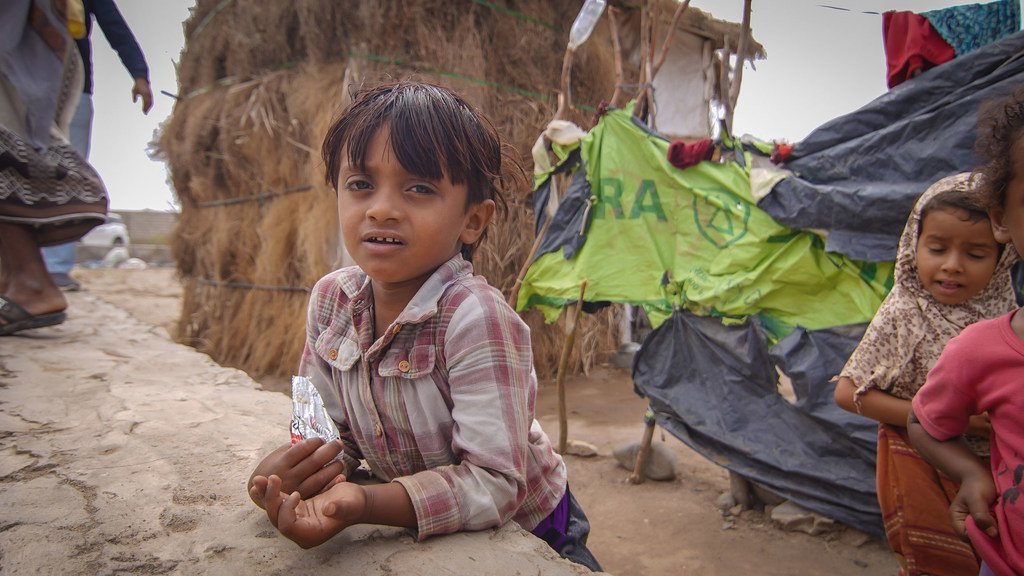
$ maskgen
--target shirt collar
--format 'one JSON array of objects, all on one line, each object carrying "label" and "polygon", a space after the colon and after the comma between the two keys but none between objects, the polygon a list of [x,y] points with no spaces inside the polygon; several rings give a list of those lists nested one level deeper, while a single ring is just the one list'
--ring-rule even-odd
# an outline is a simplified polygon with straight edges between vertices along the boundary
[{"label": "shirt collar", "polygon": [[[465,277],[472,275],[473,271],[472,264],[464,259],[461,254],[457,254],[436,269],[420,288],[395,321],[401,324],[413,324],[423,322],[437,313],[439,301],[449,286]],[[353,312],[358,313],[367,308],[372,302],[372,290],[370,278],[363,273],[361,285],[351,296],[352,300]]]}]

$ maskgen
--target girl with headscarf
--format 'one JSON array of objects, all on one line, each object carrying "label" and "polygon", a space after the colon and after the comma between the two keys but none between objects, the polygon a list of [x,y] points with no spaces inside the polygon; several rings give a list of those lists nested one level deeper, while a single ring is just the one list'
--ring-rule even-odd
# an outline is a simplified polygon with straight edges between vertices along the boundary
[{"label": "girl with headscarf", "polygon": [[[1016,260],[1016,251],[1002,248],[994,238],[983,200],[976,196],[971,175],[965,173],[944,178],[928,188],[915,205],[899,244],[893,288],[875,315],[865,335],[838,378],[834,399],[840,407],[879,421],[876,486],[887,538],[898,559],[902,574],[976,575],[980,568],[972,548],[956,535],[946,512],[959,487],[921,458],[908,441],[906,427],[912,399],[948,341],[973,322],[1002,315],[1015,307],[1010,271]],[[974,452],[987,457],[987,417],[979,415],[972,418],[970,443]]]}]

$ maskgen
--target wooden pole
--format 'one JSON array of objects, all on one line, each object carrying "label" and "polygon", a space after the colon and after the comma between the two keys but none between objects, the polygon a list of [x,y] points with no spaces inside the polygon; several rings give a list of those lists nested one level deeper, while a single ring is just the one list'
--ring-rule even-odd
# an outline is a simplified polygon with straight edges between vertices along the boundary
[{"label": "wooden pole", "polygon": [[649,5],[649,12],[647,20],[648,32],[648,39],[645,54],[646,61],[644,86],[646,107],[644,120],[649,127],[653,130],[657,130],[656,121],[656,104],[655,106],[653,83],[654,73],[653,69],[656,40],[656,24],[658,19],[660,2],[651,2]]},{"label": "wooden pole", "polygon": [[730,86],[729,98],[733,109],[735,108],[741,86],[745,59],[749,48],[751,8],[752,0],[744,0],[744,9],[741,27],[741,34],[737,49],[737,63]]},{"label": "wooden pole", "polygon": [[633,116],[642,120],[646,120],[646,102],[647,92],[644,84],[647,78],[646,69],[648,60],[647,56],[648,48],[648,28],[647,21],[649,17],[648,8],[648,2],[644,0],[641,3],[641,39],[640,43],[641,51],[641,62],[639,74],[639,79],[640,87],[633,112]]},{"label": "wooden pole", "polygon": [[615,86],[613,94],[610,100],[610,105],[617,108],[621,108],[623,104],[624,94],[623,90],[624,78],[621,44],[618,32],[618,23],[615,14],[616,8],[609,6],[608,10],[614,54],[615,72]]},{"label": "wooden pole", "polygon": [[647,460],[655,428],[655,421],[653,412],[649,407],[644,416],[644,421],[645,425],[643,437],[638,450],[633,471],[628,480],[633,484],[640,484],[644,482],[646,477],[645,470]]},{"label": "wooden pole", "polygon": [[584,279],[580,286],[579,297],[573,310],[567,318],[567,332],[559,363],[556,380],[556,387],[558,395],[559,411],[559,426],[560,424],[558,451],[561,454],[565,454],[567,447],[568,428],[567,419],[566,396],[564,382],[570,356],[574,343],[576,330],[581,313],[584,296],[588,280]]},{"label": "wooden pole", "polygon": [[653,69],[651,76],[652,80],[656,76],[666,59],[678,22],[689,6],[690,0],[686,0],[678,5],[674,13],[670,26],[663,44],[657,61]]},{"label": "wooden pole", "polygon": [[574,56],[574,50],[567,48],[564,55],[560,83],[560,92],[558,98],[558,106],[554,118],[557,119],[564,119],[568,109],[572,107],[571,88],[571,72]]},{"label": "wooden pole", "polygon": [[[547,219],[543,224],[534,241],[530,251],[519,272],[509,295],[508,304],[514,309],[516,305],[523,280],[534,257],[541,244],[542,240],[555,215],[548,215]],[[555,193],[554,188],[551,193]]]}]

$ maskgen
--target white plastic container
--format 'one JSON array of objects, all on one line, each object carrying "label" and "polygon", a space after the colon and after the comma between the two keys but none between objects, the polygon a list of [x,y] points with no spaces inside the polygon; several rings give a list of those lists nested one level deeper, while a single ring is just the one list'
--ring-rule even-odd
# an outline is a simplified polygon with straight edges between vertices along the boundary
[{"label": "white plastic container", "polygon": [[604,11],[606,4],[606,0],[586,0],[579,13],[575,19],[571,28],[568,44],[568,49],[575,50],[588,39],[593,30]]}]

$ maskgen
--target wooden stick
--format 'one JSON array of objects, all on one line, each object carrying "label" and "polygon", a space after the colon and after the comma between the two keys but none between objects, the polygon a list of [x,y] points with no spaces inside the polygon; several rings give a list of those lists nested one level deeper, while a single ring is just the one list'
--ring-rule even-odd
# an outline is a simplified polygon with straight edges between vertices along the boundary
[{"label": "wooden stick", "polygon": [[729,85],[730,81],[731,57],[731,50],[729,44],[729,39],[726,35],[723,39],[724,46],[722,50],[719,74],[719,98],[725,108],[725,121],[726,129],[731,136],[732,128],[732,119],[733,115],[731,103],[729,96],[730,90]]},{"label": "wooden stick", "polygon": [[651,445],[655,428],[655,420],[650,407],[644,417],[645,428],[642,441],[639,447],[637,454],[633,472],[628,479],[631,484],[640,484],[644,482],[646,478],[645,469],[650,447]]},{"label": "wooden stick", "polygon": [[570,356],[574,343],[577,325],[582,311],[584,296],[588,280],[584,279],[580,286],[579,296],[574,309],[567,318],[567,332],[559,363],[556,381],[556,387],[558,395],[559,409],[559,426],[560,424],[558,451],[561,454],[565,454],[567,447],[567,440],[568,432],[566,398],[564,382]]},{"label": "wooden stick", "polygon": [[509,295],[508,303],[514,310],[518,299],[518,294],[521,288],[522,283],[535,255],[541,244],[543,238],[555,215],[548,215],[532,245],[531,249],[519,272]]},{"label": "wooden stick", "polygon": [[621,108],[623,104],[624,93],[622,87],[624,81],[624,77],[621,46],[618,30],[618,23],[615,14],[616,8],[609,6],[608,10],[614,54],[615,72],[615,87],[610,101],[610,105],[617,108]]},{"label": "wooden stick", "polygon": [[658,18],[660,3],[656,2],[649,2],[648,7],[649,11],[647,21],[648,34],[647,35],[647,43],[644,56],[646,58],[644,86],[645,98],[645,114],[644,118],[645,122],[652,130],[656,130],[656,107],[654,97],[654,92],[652,83],[653,77],[654,56],[656,40],[656,23]]},{"label": "wooden stick", "polygon": [[558,107],[554,116],[555,119],[563,119],[568,109],[572,107],[571,88],[571,72],[574,56],[574,50],[567,48],[564,55],[560,83],[560,93],[558,99]]},{"label": "wooden stick", "polygon": [[651,77],[652,81],[666,60],[668,53],[678,22],[683,14],[689,6],[690,0],[686,0],[679,4],[673,15],[668,32],[662,46],[657,62],[654,67]]},{"label": "wooden stick", "polygon": [[639,76],[640,89],[636,101],[633,113],[633,116],[642,120],[646,119],[646,100],[647,94],[644,84],[646,77],[646,72],[648,44],[648,33],[647,20],[649,17],[647,0],[641,1],[641,39],[640,43],[641,51],[641,62]]},{"label": "wooden stick", "polygon": [[741,34],[737,49],[737,63],[730,86],[729,99],[731,104],[731,108],[735,109],[743,76],[744,62],[749,45],[750,35],[751,0],[744,0],[744,10],[741,28]]}]

